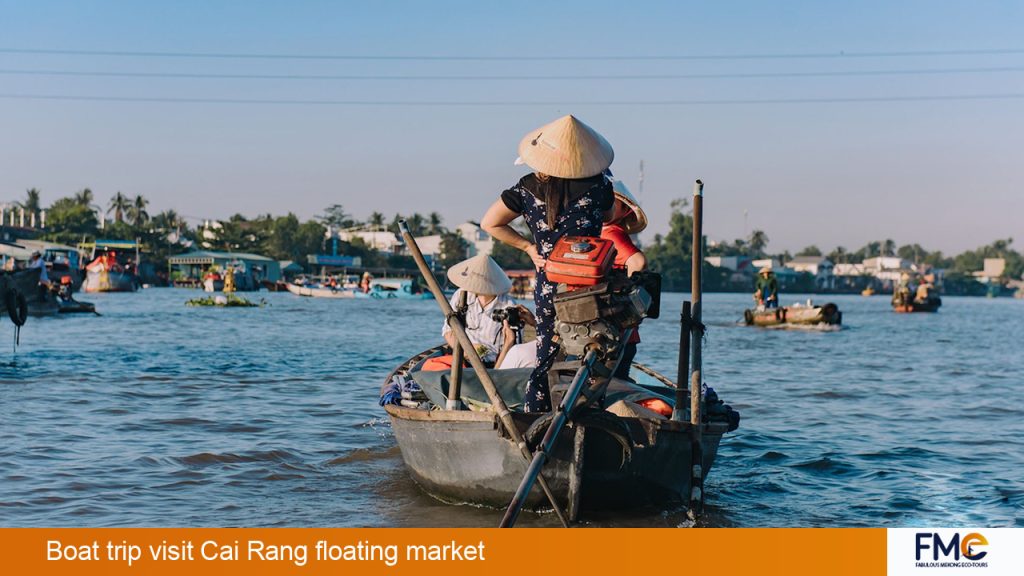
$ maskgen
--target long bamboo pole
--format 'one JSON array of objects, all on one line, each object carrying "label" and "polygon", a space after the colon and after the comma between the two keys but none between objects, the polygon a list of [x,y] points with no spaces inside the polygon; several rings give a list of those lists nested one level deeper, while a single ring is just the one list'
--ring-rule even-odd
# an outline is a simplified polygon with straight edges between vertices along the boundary
[{"label": "long bamboo pole", "polygon": [[[446,409],[451,410],[458,410],[462,408],[461,397],[461,384],[462,380],[464,355],[461,343],[457,338],[453,346],[453,354],[449,385],[449,392],[446,404]],[[457,310],[460,312],[465,311],[467,302],[468,292],[463,289],[457,302]]]},{"label": "long bamboo pole", "polygon": [[703,207],[703,184],[701,180],[696,180],[693,191],[693,203],[692,277],[691,296],[693,301],[692,306],[691,332],[692,366],[690,391],[691,399],[691,488],[689,511],[690,519],[696,519],[703,511],[703,458],[702,435],[702,412],[701,408],[702,392],[702,280],[703,246],[702,221]]},{"label": "long bamboo pole", "polygon": [[689,359],[691,336],[691,301],[684,301],[682,305],[679,348],[678,349],[678,358],[675,400],[672,416],[673,421],[682,422],[685,411],[684,407],[687,400],[687,396],[689,373]]},{"label": "long bamboo pole", "polygon": [[[466,356],[482,384],[501,423],[528,463],[533,461],[533,456],[522,435],[514,423],[509,409],[501,397],[483,362],[444,295],[436,279],[431,272],[414,238],[409,230],[407,223],[403,219],[399,225],[403,239],[443,313],[453,333],[461,344]],[[569,527],[568,521],[544,477],[540,475],[538,482],[564,527]]]}]

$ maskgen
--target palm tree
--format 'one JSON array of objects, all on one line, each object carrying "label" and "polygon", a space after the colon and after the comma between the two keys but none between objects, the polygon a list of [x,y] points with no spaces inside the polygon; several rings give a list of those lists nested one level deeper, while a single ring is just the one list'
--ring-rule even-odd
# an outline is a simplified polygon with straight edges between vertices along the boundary
[{"label": "palm tree", "polygon": [[93,203],[94,199],[94,195],[90,188],[85,188],[75,194],[74,198],[75,202],[83,206],[89,207]]},{"label": "palm tree", "polygon": [[441,233],[443,229],[442,225],[443,221],[442,217],[439,213],[435,212],[431,212],[428,217],[429,228],[428,229],[428,234],[432,235]]},{"label": "palm tree", "polygon": [[383,227],[385,222],[385,217],[382,213],[374,211],[370,216],[368,221],[372,226],[377,227]]},{"label": "palm tree", "polygon": [[751,235],[748,244],[753,256],[762,256],[769,240],[767,234],[761,230],[754,230]]},{"label": "palm tree", "polygon": [[423,216],[418,213],[414,213],[411,217],[407,218],[407,222],[411,231],[413,235],[418,236],[423,234],[424,226],[424,220]]},{"label": "palm tree", "polygon": [[125,215],[131,207],[132,205],[127,196],[118,191],[111,200],[107,213],[107,214],[114,213],[114,218],[116,222],[123,222]]},{"label": "palm tree", "polygon": [[837,246],[829,255],[829,259],[833,261],[833,263],[846,263],[847,250],[842,246]]},{"label": "palm tree", "polygon": [[140,195],[137,195],[132,202],[129,208],[129,216],[134,226],[139,227],[146,223],[149,219],[149,215],[145,208],[148,206],[148,201]]},{"label": "palm tree", "polygon": [[182,228],[183,222],[182,218],[172,208],[159,213],[151,219],[155,227],[160,230],[165,232],[178,231]]},{"label": "palm tree", "polygon": [[41,210],[40,201],[40,192],[35,188],[31,188],[26,191],[26,200],[20,204],[26,213],[31,214],[37,213]]},{"label": "palm tree", "polygon": [[896,251],[896,243],[891,239],[886,239],[883,244],[881,250],[883,256],[894,256]]}]

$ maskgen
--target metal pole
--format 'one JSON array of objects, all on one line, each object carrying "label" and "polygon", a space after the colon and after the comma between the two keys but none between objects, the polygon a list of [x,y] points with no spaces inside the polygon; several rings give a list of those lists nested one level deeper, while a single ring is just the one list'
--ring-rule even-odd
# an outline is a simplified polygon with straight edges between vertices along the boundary
[{"label": "metal pole", "polygon": [[[436,279],[431,273],[420,250],[405,221],[401,220],[399,226],[403,239],[443,313],[453,333],[462,346],[470,363],[484,388],[501,423],[526,460],[532,462],[532,454],[522,435],[514,423],[509,409],[500,395],[483,362],[444,295]],[[564,527],[568,527],[567,519],[545,479],[540,475],[538,482]]]},{"label": "metal pole", "polygon": [[692,282],[691,290],[692,306],[691,337],[692,361],[691,390],[691,489],[689,515],[693,520],[703,512],[703,489],[702,412],[701,408],[702,392],[702,282],[703,244],[702,240],[703,184],[700,179],[694,184],[693,199]]},{"label": "metal pole", "polygon": [[[461,384],[463,368],[464,355],[460,340],[456,339],[453,348],[453,356],[449,386],[449,392],[446,404],[446,409],[451,410],[458,410],[462,408],[461,397]],[[461,290],[459,298],[457,302],[457,310],[461,312],[466,309],[468,294],[466,290]]]},{"label": "metal pole", "polygon": [[677,378],[676,384],[675,403],[672,415],[672,421],[682,422],[685,411],[684,407],[687,401],[687,393],[689,374],[689,355],[692,318],[690,301],[684,301],[682,306],[680,336],[678,355]]}]

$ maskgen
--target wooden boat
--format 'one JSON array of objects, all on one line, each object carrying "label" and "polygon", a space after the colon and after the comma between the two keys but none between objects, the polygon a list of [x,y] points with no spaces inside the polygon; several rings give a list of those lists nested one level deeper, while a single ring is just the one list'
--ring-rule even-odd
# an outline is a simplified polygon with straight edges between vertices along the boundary
[{"label": "wooden boat", "polygon": [[366,294],[374,298],[393,298],[416,299],[432,299],[433,295],[428,290],[424,290],[410,278],[384,278],[371,280],[371,290]]},{"label": "wooden boat", "polygon": [[88,269],[82,287],[83,291],[88,293],[103,292],[135,292],[138,286],[135,275],[122,270],[110,269]]},{"label": "wooden boat", "polygon": [[[135,292],[139,286],[139,282],[135,272],[138,268],[141,258],[138,243],[131,241],[109,240],[98,240],[94,243],[80,245],[80,249],[91,248],[91,261],[86,267],[85,279],[81,289],[86,292]],[[134,250],[134,256],[130,255]]]},{"label": "wooden boat", "polygon": [[282,280],[274,281],[264,279],[260,282],[264,289],[271,292],[288,292],[288,282]]},{"label": "wooden boat", "polygon": [[84,313],[97,314],[93,303],[79,301],[72,298],[64,299],[51,292],[47,291],[45,296],[41,296],[31,300],[28,305],[28,313],[33,316],[41,317],[62,314]]},{"label": "wooden boat", "polygon": [[773,326],[786,324],[797,325],[840,325],[842,321],[842,313],[834,303],[828,303],[822,306],[801,306],[803,305],[761,310],[753,310],[749,309],[744,312],[744,320],[747,325],[762,326]]},{"label": "wooden boat", "polygon": [[[444,406],[447,372],[419,372],[417,367],[440,352],[436,347],[406,361],[386,378],[382,394],[396,376],[417,379],[431,400],[417,407],[389,404],[385,406],[407,470],[425,492],[443,501],[504,508],[512,498],[528,466],[516,445],[502,431],[497,415],[475,399],[487,398],[471,370],[463,375],[462,398],[481,410],[429,409],[434,406]],[[611,510],[651,504],[665,506],[686,502],[690,494],[690,424],[687,416],[681,423],[665,419],[617,416],[604,410],[597,410],[571,428],[564,429],[543,475],[560,501],[569,503],[570,517],[580,510]],[[529,440],[531,425],[541,416],[515,411],[531,369],[493,370],[489,372],[512,409],[514,423]],[[729,414],[716,399],[718,410],[710,409],[702,426],[703,472],[705,478],[714,463],[721,438],[730,428]],[[673,398],[675,384],[667,378],[639,364],[633,364],[639,387],[659,397]],[[549,507],[542,493],[535,489],[527,500],[527,508],[542,509]],[[733,429],[739,422],[735,412]]]},{"label": "wooden boat", "polygon": [[354,290],[342,287],[329,287],[318,284],[296,284],[293,282],[287,282],[286,287],[287,291],[298,296],[322,298],[356,298],[356,293]]},{"label": "wooden boat", "polygon": [[872,287],[868,287],[861,291],[861,295],[867,297],[874,295],[876,293],[874,289]]},{"label": "wooden boat", "polygon": [[894,298],[892,304],[894,311],[898,313],[927,312],[937,312],[942,303],[941,298],[937,296],[931,296],[927,301],[920,301],[914,300],[908,303],[900,301],[899,299]]}]

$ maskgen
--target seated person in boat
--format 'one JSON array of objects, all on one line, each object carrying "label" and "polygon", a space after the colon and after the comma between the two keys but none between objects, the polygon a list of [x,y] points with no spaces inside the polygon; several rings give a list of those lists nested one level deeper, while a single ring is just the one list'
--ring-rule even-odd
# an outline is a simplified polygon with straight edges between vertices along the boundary
[{"label": "seated person in boat", "polygon": [[[458,289],[450,300],[453,309],[457,311],[462,292],[467,293],[467,304],[463,322],[468,336],[485,362],[491,363],[495,362],[502,347],[502,334],[503,322],[494,318],[494,312],[517,306],[508,293],[511,289],[512,282],[497,263],[489,256],[481,254],[452,266],[447,273],[449,279]],[[449,346],[454,346],[455,338],[446,322],[443,327],[442,334]]]},{"label": "seated person in boat", "polygon": [[[533,368],[538,364],[537,355],[537,340],[517,343],[517,332],[510,323],[508,319],[504,319],[502,326],[502,347],[495,364],[496,369]],[[536,327],[536,319],[532,312],[523,305],[518,305],[519,317],[522,323]],[[521,325],[518,331],[521,335]]]},{"label": "seated person in boat", "polygon": [[912,291],[911,282],[911,278],[908,273],[904,272],[901,276],[893,297],[893,303],[899,305],[906,305],[910,303]]},{"label": "seated person in boat", "polygon": [[[647,263],[644,253],[632,242],[631,234],[637,234],[647,227],[647,218],[639,204],[622,182],[618,180],[612,180],[614,200],[610,218],[605,221],[600,237],[612,241],[616,250],[613,268],[625,270],[628,276],[646,269]],[[621,361],[614,376],[621,378],[629,378],[630,367],[635,356],[640,338],[638,330],[635,330],[627,344]]]},{"label": "seated person in boat", "polygon": [[767,266],[760,269],[756,285],[756,291],[753,298],[758,302],[758,306],[766,309],[778,307],[778,281],[771,268]]}]

